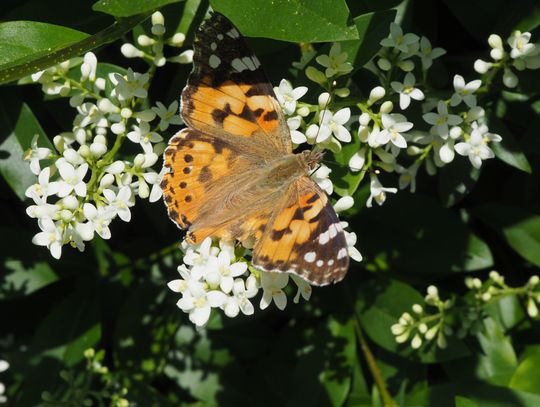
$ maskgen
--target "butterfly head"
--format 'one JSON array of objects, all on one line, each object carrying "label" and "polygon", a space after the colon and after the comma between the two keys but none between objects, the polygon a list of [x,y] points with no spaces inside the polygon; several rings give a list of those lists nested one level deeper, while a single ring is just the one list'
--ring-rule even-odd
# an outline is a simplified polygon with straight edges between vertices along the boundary
[{"label": "butterfly head", "polygon": [[300,153],[302,159],[309,171],[310,172],[316,169],[323,158],[324,154],[322,151],[306,150]]}]

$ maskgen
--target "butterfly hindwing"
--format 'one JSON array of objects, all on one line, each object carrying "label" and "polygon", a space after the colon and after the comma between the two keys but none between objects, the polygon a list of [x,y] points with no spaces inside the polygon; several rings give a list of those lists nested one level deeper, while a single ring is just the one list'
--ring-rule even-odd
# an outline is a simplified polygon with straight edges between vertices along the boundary
[{"label": "butterfly hindwing", "polygon": [[228,19],[218,13],[213,13],[209,19],[205,21],[196,34],[194,44],[194,69],[182,94],[182,116],[188,125],[205,133],[234,140],[235,137],[248,139],[254,142],[255,149],[266,155],[272,152],[290,153],[292,149],[288,127],[270,84],[260,65],[258,58],[251,51],[247,43]]},{"label": "butterfly hindwing", "polygon": [[338,218],[332,206],[325,195],[311,179],[306,176],[301,178],[292,185],[294,199],[284,206],[276,210],[254,250],[253,264],[264,271],[279,272],[288,272],[296,274],[313,284],[324,285],[341,280],[347,272],[349,261],[346,239]]}]

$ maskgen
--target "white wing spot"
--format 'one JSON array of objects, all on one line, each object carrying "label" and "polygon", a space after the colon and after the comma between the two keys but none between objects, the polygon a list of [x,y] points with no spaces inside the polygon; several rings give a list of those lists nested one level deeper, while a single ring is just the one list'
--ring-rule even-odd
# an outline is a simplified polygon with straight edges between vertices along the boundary
[{"label": "white wing spot", "polygon": [[304,260],[307,262],[311,263],[315,261],[316,257],[316,253],[314,252],[309,252],[304,255]]},{"label": "white wing spot", "polygon": [[318,266],[316,267],[320,267],[323,266],[324,262],[323,260],[317,260],[316,265]]},{"label": "white wing spot", "polygon": [[330,260],[328,260],[327,264],[328,266],[332,266],[334,264],[334,260],[332,259]]},{"label": "white wing spot", "polygon": [[232,30],[231,28],[231,30],[227,32],[228,33],[226,34],[232,38],[239,38],[239,36],[240,36],[238,31],[237,30],[233,28]]},{"label": "white wing spot", "polygon": [[249,70],[254,71],[258,68],[256,66],[250,57],[243,57],[242,60]]},{"label": "white wing spot", "polygon": [[335,237],[336,236],[338,231],[336,227],[336,226],[335,222],[334,224],[331,224],[328,229],[329,236],[331,239]]},{"label": "white wing spot", "polygon": [[338,260],[344,258],[348,256],[348,253],[346,248],[341,248],[338,253],[337,256],[337,258]]},{"label": "white wing spot", "polygon": [[213,54],[212,54],[209,59],[209,64],[211,68],[216,68],[220,65],[221,61],[219,57]]},{"label": "white wing spot", "polygon": [[329,242],[330,239],[329,232],[328,230],[319,235],[319,244],[324,245]]},{"label": "white wing spot", "polygon": [[212,42],[210,46],[211,50],[215,51],[217,48],[217,44],[214,42]]},{"label": "white wing spot", "polygon": [[239,58],[235,58],[231,63],[231,65],[236,71],[241,72],[247,68],[244,64]]}]

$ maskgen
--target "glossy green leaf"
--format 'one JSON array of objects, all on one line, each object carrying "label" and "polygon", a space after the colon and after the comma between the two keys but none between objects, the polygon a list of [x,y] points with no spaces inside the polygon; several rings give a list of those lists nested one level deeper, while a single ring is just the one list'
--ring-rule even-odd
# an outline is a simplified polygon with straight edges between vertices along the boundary
[{"label": "glossy green leaf", "polygon": [[389,351],[400,355],[417,359],[425,363],[455,359],[467,355],[468,351],[461,341],[452,336],[448,337],[448,346],[444,349],[440,349],[435,346],[424,347],[419,350],[413,350],[409,343],[399,344],[395,341],[395,337],[391,331],[391,326],[396,323],[404,312],[411,312],[412,304],[423,304],[423,296],[407,284],[395,280],[377,279],[369,282],[360,289],[356,304],[356,309],[366,333],[376,344]]},{"label": "glossy green leaf", "polygon": [[332,170],[330,177],[332,180],[334,186],[334,190],[338,195],[343,196],[347,195],[352,196],[362,181],[362,172],[360,171],[353,172],[349,170],[348,163],[351,157],[359,150],[360,142],[357,135],[353,135],[353,139],[351,143],[346,143],[338,153],[333,153],[333,158],[328,163],[324,163]]},{"label": "glossy green leaf", "polygon": [[350,17],[350,13],[344,0],[276,0],[272,1],[260,0],[211,0],[212,7],[230,18],[243,35],[253,37],[263,37],[292,42],[321,42],[350,40],[359,38],[358,32]]},{"label": "glossy green leaf", "polygon": [[20,104],[12,100],[12,104],[7,105],[4,103],[0,102],[0,173],[16,194],[22,200],[26,199],[25,192],[28,187],[38,181],[36,176],[30,171],[29,162],[23,159],[25,151],[30,147],[34,135],[39,135],[38,142],[38,146],[50,148],[53,152],[54,149],[34,115],[30,109],[26,104]]},{"label": "glossy green leaf", "polygon": [[509,165],[527,173],[531,173],[531,167],[529,162],[518,142],[508,128],[504,124],[504,123],[492,115],[490,118],[490,131],[494,133],[498,134],[502,137],[502,141],[498,143],[491,143],[490,145],[494,152],[497,158]]},{"label": "glossy green leaf", "polygon": [[526,260],[540,267],[540,216],[521,208],[500,204],[485,204],[474,209],[473,214],[501,234],[508,244],[511,247]]},{"label": "glossy green leaf", "polygon": [[380,48],[380,41],[384,38],[388,36],[390,23],[395,20],[396,10],[385,10],[377,12],[372,12],[355,17],[354,21],[359,34],[359,39],[352,41],[344,41],[342,44],[342,51],[348,53],[348,59],[352,64],[355,69],[359,69],[373,57],[377,53]]},{"label": "glossy green leaf", "polygon": [[93,10],[103,12],[111,15],[115,17],[128,17],[156,10],[168,4],[179,2],[183,0],[147,0],[143,1],[123,0],[99,0],[92,6]]},{"label": "glossy green leaf", "polygon": [[8,22],[0,23],[0,71],[11,66],[34,60],[46,54],[50,53],[86,38],[88,34],[65,27],[51,24],[29,21],[12,21]]},{"label": "glossy green leaf", "polygon": [[442,201],[448,208],[460,202],[463,198],[467,196],[478,180],[481,171],[472,166],[468,159],[459,157],[451,163],[441,168],[438,178],[439,195]]},{"label": "glossy green leaf", "polygon": [[526,391],[540,395],[540,345],[535,345],[527,348],[522,356],[517,368],[509,383],[509,387],[518,390]]},{"label": "glossy green leaf", "polygon": [[[494,263],[489,247],[462,222],[457,214],[443,207],[437,200],[417,193],[413,195],[402,192],[395,195],[389,195],[384,205],[362,211],[354,225],[359,230],[370,230],[369,235],[358,234],[358,247],[362,247],[366,258],[372,258],[377,262],[384,262],[384,266],[375,266],[378,268],[391,269],[395,272],[403,272],[416,274],[429,273],[440,275],[448,273],[478,270],[489,267]],[[422,255],[418,257],[418,248],[422,248]]]}]

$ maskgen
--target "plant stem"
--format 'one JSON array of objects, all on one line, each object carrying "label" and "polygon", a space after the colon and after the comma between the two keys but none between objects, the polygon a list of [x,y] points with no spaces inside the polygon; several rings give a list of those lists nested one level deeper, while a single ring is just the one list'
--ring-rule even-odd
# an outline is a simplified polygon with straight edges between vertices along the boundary
[{"label": "plant stem", "polygon": [[384,379],[373,355],[368,345],[361,328],[358,316],[355,311],[354,325],[359,344],[369,369],[381,396],[384,407],[398,407],[397,403],[393,399],[388,390]]}]

